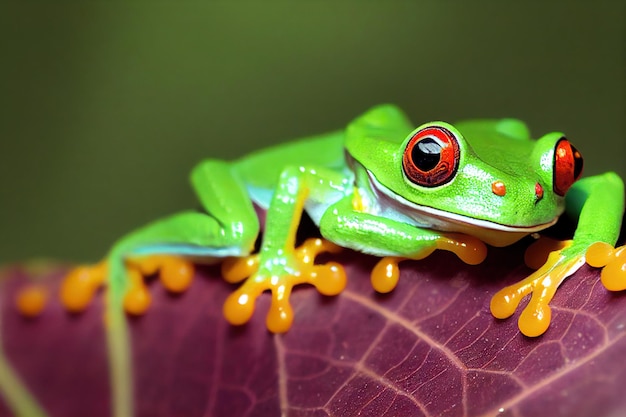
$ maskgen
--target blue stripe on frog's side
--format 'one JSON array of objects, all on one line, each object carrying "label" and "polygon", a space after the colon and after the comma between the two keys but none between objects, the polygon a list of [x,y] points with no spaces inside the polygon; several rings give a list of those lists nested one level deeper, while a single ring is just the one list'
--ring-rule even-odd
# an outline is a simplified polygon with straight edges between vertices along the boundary
[{"label": "blue stripe on frog's side", "polygon": [[192,245],[176,244],[157,244],[155,245],[147,245],[136,248],[129,252],[128,256],[144,256],[160,254],[176,255],[194,258],[221,258],[233,256],[242,256],[246,255],[241,247],[208,247]]}]

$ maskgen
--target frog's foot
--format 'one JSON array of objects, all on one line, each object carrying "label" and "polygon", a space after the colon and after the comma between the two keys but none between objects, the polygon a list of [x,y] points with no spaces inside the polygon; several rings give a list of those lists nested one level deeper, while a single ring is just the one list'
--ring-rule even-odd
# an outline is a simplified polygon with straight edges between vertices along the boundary
[{"label": "frog's foot", "polygon": [[48,291],[44,286],[36,284],[30,284],[20,290],[15,301],[16,308],[23,316],[32,318],[39,316],[45,307],[48,297]]},{"label": "frog's foot", "polygon": [[620,291],[626,289],[626,245],[615,248],[611,245],[603,242],[597,242],[590,246],[586,253],[587,263],[593,267],[602,267],[601,280],[604,286],[611,291]]},{"label": "frog's foot", "polygon": [[[124,306],[126,311],[133,314],[143,314],[150,305],[150,295],[144,282],[144,276],[154,275],[158,272],[163,285],[171,292],[180,292],[185,290],[191,282],[194,271],[193,264],[179,257],[160,255],[155,255],[128,259],[126,263],[126,271],[130,283],[124,299]],[[60,290],[60,300],[67,310],[73,312],[80,312],[85,310],[95,296],[97,292],[105,283],[107,275],[107,262],[103,261],[95,265],[89,266],[80,266],[72,270],[63,280]]]},{"label": "frog's foot", "polygon": [[551,316],[551,311],[549,304],[561,283],[584,264],[585,259],[583,255],[565,257],[560,249],[550,253],[545,264],[527,278],[515,284],[501,290],[492,297],[490,308],[493,316],[499,319],[508,318],[514,313],[522,299],[532,291],[531,299],[520,315],[518,322],[518,327],[523,334],[530,337],[535,337],[544,333],[550,324]]},{"label": "frog's foot", "polygon": [[400,273],[398,263],[409,258],[401,257],[391,257],[389,256],[381,258],[371,272],[371,284],[375,291],[385,294],[391,292],[397,285]]},{"label": "frog's foot", "polygon": [[[321,239],[309,239],[292,253],[295,261],[295,268],[282,267],[277,265],[278,261],[286,261],[290,259],[281,257],[264,260],[262,255],[257,254],[240,258],[231,258],[222,263],[222,272],[225,280],[231,283],[239,282],[247,278],[243,285],[226,299],[223,309],[224,315],[229,322],[234,325],[240,325],[246,323],[253,314],[256,300],[259,295],[266,290],[270,290],[272,294],[272,299],[270,308],[266,318],[267,329],[275,333],[283,333],[289,329],[293,320],[293,312],[288,299],[294,285],[305,283],[313,284],[321,294],[328,295],[338,295],[346,286],[346,276],[342,266],[332,261],[323,265],[314,265],[316,255],[323,252],[336,252],[342,248],[332,243]],[[265,271],[280,271],[276,273],[260,272]]]},{"label": "frog's foot", "polygon": [[371,282],[374,289],[380,293],[387,293],[392,291],[397,285],[400,273],[398,263],[404,260],[410,259],[417,260],[422,259],[430,255],[434,250],[438,249],[450,251],[454,253],[463,261],[468,264],[473,265],[481,263],[485,258],[487,254],[487,249],[484,243],[480,240],[472,236],[456,233],[449,233],[436,239],[435,244],[428,247],[409,257],[397,257],[393,256],[383,257],[374,268],[371,273]]},{"label": "frog's foot", "polygon": [[175,293],[179,293],[185,291],[191,283],[194,273],[194,265],[189,261],[181,257],[168,255],[150,255],[152,256],[134,257],[126,260],[127,272],[130,284],[128,289],[124,298],[124,307],[127,312],[137,315],[143,314],[147,309],[151,302],[150,294],[144,281],[144,277],[157,274],[163,286],[169,291]]},{"label": "frog's foot", "polygon": [[[93,265],[85,265],[79,266],[71,270],[63,279],[60,288],[59,296],[61,304],[69,311],[75,313],[81,312],[85,310],[95,296],[99,288],[103,286],[106,278],[107,270],[106,261]],[[48,297],[46,289],[42,285],[32,284],[20,290],[16,300],[16,307],[21,314],[28,317],[34,317],[39,315],[43,311]]]},{"label": "frog's foot", "polygon": [[526,248],[524,256],[525,263],[529,268],[538,269],[546,263],[550,254],[552,252],[564,249],[572,244],[571,240],[563,240],[563,241],[542,236]]}]

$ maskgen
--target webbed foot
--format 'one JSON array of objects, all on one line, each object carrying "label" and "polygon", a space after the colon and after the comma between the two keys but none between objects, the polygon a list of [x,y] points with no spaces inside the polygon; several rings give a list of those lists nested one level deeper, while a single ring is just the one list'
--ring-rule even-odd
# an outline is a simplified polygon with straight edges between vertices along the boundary
[{"label": "webbed foot", "polygon": [[527,295],[532,293],[531,299],[520,315],[518,322],[518,327],[523,334],[530,337],[535,337],[541,335],[548,329],[551,318],[551,311],[549,304],[561,282],[581,267],[585,260],[583,255],[573,255],[567,256],[563,254],[572,243],[566,242],[562,249],[555,250],[550,253],[545,263],[536,271],[527,278],[517,283],[504,288],[493,296],[490,305],[493,316],[499,319],[508,318],[514,313],[521,301]]},{"label": "webbed foot", "polygon": [[402,257],[390,256],[384,257],[376,264],[371,273],[371,283],[374,289],[380,293],[387,293],[392,291],[396,286],[398,282],[400,273],[398,263],[407,259],[417,260],[422,259],[430,255],[433,251],[437,249],[450,251],[454,253],[464,262],[471,265],[475,265],[481,263],[486,257],[487,253],[487,249],[485,245],[481,240],[469,235],[457,233],[448,233],[436,239],[432,244],[409,257]]},{"label": "webbed foot", "polygon": [[168,255],[151,255],[141,257],[131,258],[126,261],[127,272],[130,283],[124,299],[124,307],[127,312],[137,315],[143,314],[147,309],[151,302],[150,294],[145,284],[144,277],[156,274],[158,273],[159,279],[163,286],[169,291],[175,293],[179,293],[185,291],[191,283],[194,273],[194,267],[193,263],[181,257]]},{"label": "webbed foot", "polygon": [[610,244],[602,242],[597,242],[589,247],[586,254],[587,263],[593,267],[602,267],[601,277],[601,281],[606,288],[611,291],[621,291],[626,289],[626,245],[615,248]]},{"label": "webbed foot", "polygon": [[30,284],[20,290],[15,301],[15,305],[17,309],[23,316],[33,318],[39,316],[45,307],[48,297],[48,291],[44,286],[36,284]]},{"label": "webbed foot", "polygon": [[321,265],[314,265],[315,258],[319,253],[326,252],[333,253],[339,251],[341,247],[322,239],[308,239],[303,245],[289,253],[278,256],[268,256],[264,258],[263,253],[240,258],[229,258],[222,265],[222,273],[226,281],[232,283],[240,282],[246,279],[243,285],[229,296],[225,302],[223,309],[224,315],[229,322],[234,325],[240,325],[246,323],[253,314],[257,297],[266,290],[271,290],[272,298],[270,309],[266,318],[266,324],[269,331],[276,333],[286,332],[290,327],[293,320],[293,313],[289,300],[293,286],[304,283],[313,284],[321,294],[328,295],[338,295],[346,286],[346,276],[342,266],[334,262]]},{"label": "webbed foot", "polygon": [[[63,279],[60,287],[59,296],[61,304],[70,312],[82,312],[89,304],[94,297],[98,289],[102,286],[105,281],[107,272],[106,262],[102,262],[94,265],[82,265],[71,270]],[[32,284],[21,289],[18,294],[16,300],[16,306],[18,311],[23,315],[27,317],[37,317],[44,309],[48,298],[47,291],[42,285]]]},{"label": "webbed foot", "polygon": [[[130,258],[126,262],[126,271],[130,283],[124,298],[124,307],[127,312],[134,314],[143,314],[150,305],[150,295],[144,282],[144,277],[158,273],[162,283],[170,292],[182,292],[190,285],[194,270],[192,263],[179,257],[159,255]],[[66,275],[61,284],[59,296],[62,304],[68,311],[77,313],[85,310],[96,295],[98,290],[106,284],[108,266],[106,260],[94,265],[85,265],[74,268]],[[42,311],[44,300],[35,287],[28,287],[18,294],[17,302],[19,311],[28,316],[33,316]]]},{"label": "webbed foot", "polygon": [[71,270],[65,277],[62,282],[60,289],[60,300],[67,310],[75,313],[84,311],[91,302],[100,287],[101,288],[106,280],[108,270],[106,260],[94,265],[85,265],[79,266]]}]

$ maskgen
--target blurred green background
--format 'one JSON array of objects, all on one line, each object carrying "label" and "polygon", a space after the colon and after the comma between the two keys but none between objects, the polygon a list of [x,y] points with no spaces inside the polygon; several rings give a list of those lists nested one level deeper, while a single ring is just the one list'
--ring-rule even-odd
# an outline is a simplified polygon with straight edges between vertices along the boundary
[{"label": "blurred green background", "polygon": [[0,14],[2,105],[0,129],[0,262],[43,256],[72,260],[97,260],[119,235],[154,218],[197,205],[186,178],[191,166],[205,156],[232,158],[265,145],[340,127],[371,106],[383,102],[399,103],[417,123],[435,119],[454,121],[462,118],[513,116],[528,121],[535,136],[550,130],[563,130],[584,154],[587,175],[613,169],[626,177],[625,114],[625,7],[622,1],[488,2],[365,2],[133,2],[121,3],[100,2],[2,3]]}]

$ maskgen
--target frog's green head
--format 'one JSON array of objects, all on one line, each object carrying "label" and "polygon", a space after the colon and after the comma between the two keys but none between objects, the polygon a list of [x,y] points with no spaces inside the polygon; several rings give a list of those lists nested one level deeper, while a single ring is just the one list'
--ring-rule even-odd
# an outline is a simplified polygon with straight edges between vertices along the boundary
[{"label": "frog's green head", "polygon": [[397,109],[387,106],[373,110],[348,128],[346,143],[349,154],[367,170],[371,187],[378,196],[394,207],[399,216],[412,218],[417,224],[438,229],[472,234],[494,245],[505,245],[554,224],[564,208],[564,195],[581,174],[583,157],[560,132],[547,133],[538,140],[531,140],[526,125],[514,119],[466,121],[453,125],[443,122],[430,122],[410,131],[407,120]]}]

